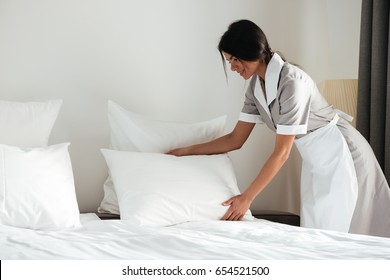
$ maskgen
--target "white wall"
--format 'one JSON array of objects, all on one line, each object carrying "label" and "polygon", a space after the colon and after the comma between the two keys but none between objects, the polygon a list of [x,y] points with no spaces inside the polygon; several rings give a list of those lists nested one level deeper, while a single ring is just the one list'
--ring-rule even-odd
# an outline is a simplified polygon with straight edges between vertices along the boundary
[{"label": "white wall", "polygon": [[[242,105],[246,83],[231,73],[227,84],[217,48],[219,38],[233,20],[248,18],[258,23],[266,33],[273,49],[282,51],[288,59],[299,64],[318,81],[331,78],[357,78],[357,64],[361,1],[349,0],[189,0],[20,0],[0,0],[0,99],[26,101],[60,98],[65,101],[51,138],[51,143],[71,141],[70,149],[74,170],[78,199],[81,211],[95,211],[103,195],[102,185],[108,171],[99,149],[108,145],[109,130],[106,115],[107,100],[111,99],[127,109],[145,113],[164,120],[193,122],[204,120],[227,114],[228,118],[227,132],[233,128]],[[291,158],[271,184],[253,204],[253,209],[273,209],[299,212],[299,157],[295,150]],[[240,186],[242,190],[250,183],[273,148],[274,135],[263,126],[258,126],[242,150],[231,153]]]}]

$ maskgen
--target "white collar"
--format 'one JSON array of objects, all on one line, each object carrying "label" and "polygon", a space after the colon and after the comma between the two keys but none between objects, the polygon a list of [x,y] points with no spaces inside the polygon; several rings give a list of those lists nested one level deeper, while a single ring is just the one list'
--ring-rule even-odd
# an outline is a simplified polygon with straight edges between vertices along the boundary
[{"label": "white collar", "polygon": [[279,80],[279,76],[281,71],[284,64],[284,62],[282,58],[276,53],[275,52],[268,64],[265,75],[265,86],[268,106],[276,97],[278,84]]},{"label": "white collar", "polygon": [[284,62],[280,56],[275,52],[272,57],[267,66],[265,76],[265,87],[266,95],[263,91],[258,77],[255,85],[254,94],[257,99],[268,114],[270,118],[271,116],[268,107],[276,97],[279,78],[280,73],[283,66]]}]

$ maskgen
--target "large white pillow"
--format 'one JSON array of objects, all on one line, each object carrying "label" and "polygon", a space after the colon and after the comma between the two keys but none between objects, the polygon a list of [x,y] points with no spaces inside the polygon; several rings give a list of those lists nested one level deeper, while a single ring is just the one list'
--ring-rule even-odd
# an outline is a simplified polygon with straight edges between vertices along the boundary
[{"label": "large white pillow", "polygon": [[47,146],[50,134],[57,117],[63,100],[53,100],[45,102],[19,102],[1,101],[0,99],[0,143],[3,144],[22,147],[36,147]]},{"label": "large white pillow", "polygon": [[208,121],[188,124],[189,123],[183,123],[165,122],[154,120],[126,110],[121,107],[112,101],[108,101],[108,117],[110,128],[110,148],[115,150],[148,152],[163,153],[176,148],[201,143],[212,140],[222,135],[225,128],[226,116],[219,117]]},{"label": "large white pillow", "polygon": [[22,148],[0,144],[0,223],[11,226],[42,230],[64,228],[79,226],[79,211],[76,199],[75,189],[71,162],[68,151],[69,143],[64,143],[51,146],[38,148]]},{"label": "large white pillow", "polygon": [[[128,151],[149,152],[163,153],[175,148],[211,141],[223,135],[226,121],[226,116],[222,116],[211,120],[195,123],[181,123],[165,122],[149,119],[145,117],[131,112],[124,109],[112,101],[108,101],[108,117],[110,128],[110,148],[116,150]],[[119,214],[119,210],[117,198],[110,174],[104,184],[104,197],[98,209],[98,212],[105,213]]]},{"label": "large white pillow", "polygon": [[[121,220],[130,220],[132,224],[146,226],[167,226],[189,221],[218,220],[224,215],[228,208],[227,206],[222,206],[222,203],[239,193],[233,168],[230,159],[226,154],[205,156],[193,156],[177,157],[166,154],[130,152],[101,149],[105,158],[114,182],[119,204]],[[243,219],[247,220],[253,219],[249,210]]]}]

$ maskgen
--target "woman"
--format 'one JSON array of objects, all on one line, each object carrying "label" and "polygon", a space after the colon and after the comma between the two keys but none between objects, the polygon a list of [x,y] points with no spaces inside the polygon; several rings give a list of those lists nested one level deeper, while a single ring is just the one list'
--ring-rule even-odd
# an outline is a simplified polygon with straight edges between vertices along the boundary
[{"label": "woman", "polygon": [[230,65],[231,70],[237,72],[246,80],[251,79],[246,94],[246,99],[238,122],[232,132],[211,142],[172,150],[169,154],[180,156],[187,155],[224,153],[240,148],[247,139],[256,123],[264,123],[276,133],[274,150],[255,179],[243,193],[228,200],[223,204],[229,207],[222,220],[240,220],[249,208],[253,200],[267,185],[277,173],[288,158],[294,142],[303,158],[301,182],[301,226],[390,237],[390,189],[384,176],[369,145],[356,129],[338,115],[331,105],[320,94],[314,82],[304,71],[285,61],[277,54],[272,51],[262,30],[253,21],[241,20],[231,24],[221,38],[218,47],[226,70],[226,60]]}]

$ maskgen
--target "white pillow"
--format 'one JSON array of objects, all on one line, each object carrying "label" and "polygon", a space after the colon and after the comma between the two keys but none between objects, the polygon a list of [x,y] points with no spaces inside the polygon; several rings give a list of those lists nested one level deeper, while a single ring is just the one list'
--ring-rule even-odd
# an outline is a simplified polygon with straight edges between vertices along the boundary
[{"label": "white pillow", "polygon": [[69,143],[64,143],[47,147],[37,148],[22,148],[0,144],[0,223],[11,226],[42,230],[64,228],[79,226],[79,211],[75,191],[72,168],[68,150]]},{"label": "white pillow", "polygon": [[47,146],[50,134],[57,117],[63,100],[53,100],[45,102],[17,102],[1,101],[0,99],[0,127],[1,131],[0,136],[0,143],[3,144],[22,147],[36,147]]},{"label": "white pillow", "polygon": [[[138,115],[124,109],[112,101],[108,101],[108,118],[111,131],[110,134],[110,148],[116,150],[146,152],[154,152],[163,153],[175,148],[211,141],[223,135],[226,121],[226,116],[220,117],[207,121],[189,124],[183,123],[164,122],[148,119],[143,116]],[[110,174],[104,184],[104,197],[97,212],[106,213],[119,214],[118,202]]]},{"label": "white pillow", "polygon": [[[226,154],[206,156],[192,156],[178,157],[162,154],[150,153],[129,152],[101,149],[110,170],[118,197],[121,219],[131,221],[132,224],[146,226],[167,226],[189,221],[218,220],[226,213],[228,207],[221,204],[239,193],[233,168],[230,159]],[[244,219],[249,220],[253,219],[249,209]]]},{"label": "white pillow", "polygon": [[205,142],[215,139],[223,134],[226,120],[226,116],[219,117],[211,120],[192,124],[181,123],[165,122],[149,119],[143,116],[127,111],[112,101],[108,101],[108,117],[110,128],[110,148],[115,150],[163,153],[167,152],[172,149]]}]

